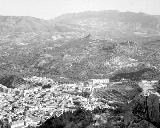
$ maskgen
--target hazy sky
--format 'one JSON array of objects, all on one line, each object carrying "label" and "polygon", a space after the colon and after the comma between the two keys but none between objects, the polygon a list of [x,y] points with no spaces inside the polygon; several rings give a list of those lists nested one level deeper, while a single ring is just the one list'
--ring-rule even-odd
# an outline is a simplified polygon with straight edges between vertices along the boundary
[{"label": "hazy sky", "polygon": [[65,13],[76,12],[80,12],[90,10],[116,10],[125,11],[144,12],[146,13],[160,15],[160,0],[0,0],[0,15],[9,15],[28,16],[32,16],[40,18],[49,19],[51,19],[55,17]]}]

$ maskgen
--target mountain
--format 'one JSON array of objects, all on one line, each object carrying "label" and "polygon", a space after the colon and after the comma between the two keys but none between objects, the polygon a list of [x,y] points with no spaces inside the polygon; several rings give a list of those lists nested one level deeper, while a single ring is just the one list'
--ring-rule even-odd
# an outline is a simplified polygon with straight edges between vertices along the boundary
[{"label": "mountain", "polygon": [[54,19],[57,23],[61,23],[73,26],[74,25],[76,25],[81,26],[81,30],[86,31],[93,34],[107,37],[121,38],[128,38],[132,39],[140,37],[143,38],[154,36],[159,36],[160,34],[160,16],[149,15],[147,14],[141,13],[125,12],[121,12],[113,10],[110,10],[106,11],[92,11],[77,13],[65,14]]},{"label": "mountain", "polygon": [[105,11],[91,11],[76,13],[65,14],[55,18],[56,19],[50,20],[45,20],[27,16],[0,16],[0,34],[14,33],[19,32],[24,32],[45,33],[49,33],[53,34],[55,32],[60,32],[61,34],[72,33],[78,32],[82,34],[90,33],[96,37],[104,38],[110,38],[120,40],[124,39],[128,40],[141,41],[145,41],[152,37],[153,38],[154,37],[159,39],[160,33],[160,16],[155,15],[151,15],[143,13],[125,12],[121,12],[114,10],[109,10]]},{"label": "mountain", "polygon": [[0,16],[0,34],[7,33],[25,32],[49,32],[53,30],[53,25],[49,23],[49,21],[36,18],[27,16]]}]

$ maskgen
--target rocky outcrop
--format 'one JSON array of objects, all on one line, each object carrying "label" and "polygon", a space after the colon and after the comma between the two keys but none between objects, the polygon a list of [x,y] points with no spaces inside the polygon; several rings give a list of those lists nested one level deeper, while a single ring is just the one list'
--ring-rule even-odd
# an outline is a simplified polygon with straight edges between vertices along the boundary
[{"label": "rocky outcrop", "polygon": [[7,87],[8,88],[15,88],[15,87],[20,85],[26,82],[25,81],[23,78],[22,78],[18,76],[14,75],[5,75],[1,77],[0,78],[0,84],[1,84]]},{"label": "rocky outcrop", "polygon": [[157,72],[155,69],[151,68],[144,68],[137,71],[131,72],[125,72],[119,73],[114,76],[110,78],[110,81],[116,81],[114,82],[119,81],[122,79],[128,79],[132,81],[137,81],[146,80],[150,80],[154,78],[155,76],[156,78]]},{"label": "rocky outcrop", "polygon": [[58,117],[53,117],[50,119],[48,119],[45,123],[38,127],[39,128],[85,128],[94,122],[93,120],[91,111],[87,110],[87,111],[83,109],[77,109],[77,110],[73,112],[69,111],[64,113],[60,116]]}]

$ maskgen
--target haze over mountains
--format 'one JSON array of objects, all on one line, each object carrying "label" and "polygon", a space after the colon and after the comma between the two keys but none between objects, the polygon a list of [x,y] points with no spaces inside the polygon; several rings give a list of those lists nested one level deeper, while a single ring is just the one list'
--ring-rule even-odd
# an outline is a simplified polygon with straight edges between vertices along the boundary
[{"label": "haze over mountains", "polygon": [[[145,36],[143,37],[151,36],[155,36],[160,34],[159,30],[160,28],[160,16],[149,15],[147,14],[141,13],[125,12],[121,12],[113,10],[108,10],[110,11],[96,11],[98,12],[90,11],[86,12],[69,14],[65,14],[56,18],[52,20],[44,20],[32,17],[24,17],[4,16],[0,16],[0,27],[1,33],[20,32],[49,32],[62,31],[66,32],[71,31],[75,31],[88,32],[96,34],[106,34],[104,35],[115,37],[122,36],[124,37],[127,33],[127,36]],[[63,28],[65,27],[66,29]]]},{"label": "haze over mountains", "polygon": [[1,34],[8,33],[25,32],[41,32],[39,31],[45,32],[49,31],[53,28],[50,26],[52,26],[49,22],[44,20],[32,17],[22,16],[0,16],[0,28]]},{"label": "haze over mountains", "polygon": [[149,15],[142,13],[125,12],[111,11],[104,11],[98,12],[85,12],[74,14],[68,14],[60,16],[55,19],[56,21],[68,24],[79,25],[86,30],[93,32],[103,33],[104,31],[105,35],[117,36],[124,35],[129,35],[127,36],[132,35],[144,36],[155,35],[159,35],[160,21],[160,16],[155,16]]}]

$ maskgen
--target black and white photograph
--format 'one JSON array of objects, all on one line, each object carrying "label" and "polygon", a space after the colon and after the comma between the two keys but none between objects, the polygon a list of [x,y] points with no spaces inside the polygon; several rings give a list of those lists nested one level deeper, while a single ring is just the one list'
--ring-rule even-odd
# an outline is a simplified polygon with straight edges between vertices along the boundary
[{"label": "black and white photograph", "polygon": [[0,0],[0,128],[160,128],[160,0]]}]

